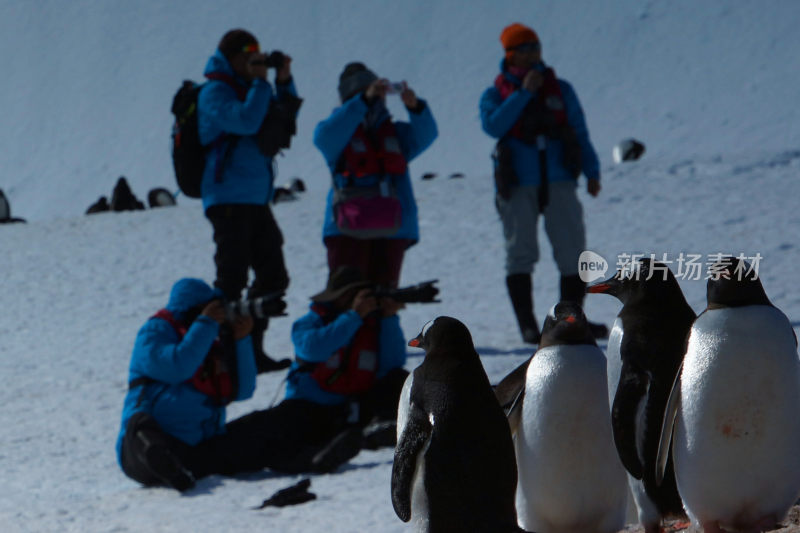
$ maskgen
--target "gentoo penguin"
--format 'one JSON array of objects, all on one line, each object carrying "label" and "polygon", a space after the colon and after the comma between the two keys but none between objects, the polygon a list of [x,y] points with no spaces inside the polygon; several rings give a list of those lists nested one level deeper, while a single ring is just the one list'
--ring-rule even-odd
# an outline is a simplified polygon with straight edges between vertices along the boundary
[{"label": "gentoo penguin", "polygon": [[628,474],[628,481],[637,509],[639,521],[648,533],[658,532],[662,518],[687,518],[675,482],[672,463],[667,464],[666,477],[659,486],[655,478],[660,437],[671,388],[680,368],[686,346],[686,340],[695,315],[685,298],[675,277],[665,264],[644,259],[631,267],[620,270],[610,279],[587,288],[587,292],[613,295],[624,304],[613,326],[607,347],[608,369],[608,394],[611,405],[615,445]]},{"label": "gentoo penguin", "polygon": [[391,494],[395,511],[402,521],[412,520],[418,531],[432,532],[519,532],[514,503],[514,496],[517,477],[512,439],[504,413],[494,396],[467,327],[455,318],[441,316],[425,325],[421,332],[409,345],[423,348],[426,353],[423,362],[409,376],[402,392],[398,412],[398,438],[392,471]]},{"label": "gentoo penguin", "polygon": [[583,312],[577,303],[564,301],[554,306],[545,319],[539,348],[528,363],[520,405],[519,421],[515,435],[515,444],[519,481],[515,495],[520,525],[526,529],[546,533],[604,533],[615,532],[624,527],[627,498],[626,477],[614,447],[607,395],[606,360],[595,341]]},{"label": "gentoo penguin", "polygon": [[672,454],[677,485],[690,519],[707,533],[716,533],[726,528],[742,531],[760,531],[773,528],[785,515],[800,494],[800,365],[796,338],[788,318],[769,301],[756,272],[740,259],[726,258],[712,266],[707,287],[707,308],[692,324],[682,370],[673,388],[659,455],[659,468],[665,462],[672,434]]}]

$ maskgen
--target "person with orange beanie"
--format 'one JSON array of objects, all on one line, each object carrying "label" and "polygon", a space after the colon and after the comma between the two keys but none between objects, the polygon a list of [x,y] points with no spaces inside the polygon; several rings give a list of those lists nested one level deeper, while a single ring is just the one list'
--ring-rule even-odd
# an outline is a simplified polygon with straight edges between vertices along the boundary
[{"label": "person with orange beanie", "polygon": [[[543,215],[545,227],[560,274],[560,299],[583,303],[585,284],[578,275],[578,259],[586,244],[582,207],[575,192],[580,174],[587,176],[587,192],[594,197],[600,193],[600,167],[577,95],[569,83],[556,77],[554,70],[543,62],[541,40],[533,29],[520,23],[515,23],[503,28],[500,38],[504,51],[499,74],[480,99],[480,112],[483,130],[498,141],[493,155],[496,191],[496,206],[502,222],[506,249],[506,285],[523,339],[527,343],[538,344],[540,333],[533,309],[532,272],[539,257],[537,227],[539,215]],[[603,324],[590,324],[596,337],[606,337],[609,331]]]}]

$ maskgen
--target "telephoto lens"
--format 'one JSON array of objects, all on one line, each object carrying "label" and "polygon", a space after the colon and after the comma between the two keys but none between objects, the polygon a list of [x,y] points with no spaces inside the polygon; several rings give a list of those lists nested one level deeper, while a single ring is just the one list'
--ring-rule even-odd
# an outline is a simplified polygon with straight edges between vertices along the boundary
[{"label": "telephoto lens", "polygon": [[281,316],[285,316],[286,302],[283,300],[284,292],[276,292],[248,300],[244,299],[237,301],[227,302],[225,306],[227,318],[230,322],[239,316],[251,317],[257,319]]}]

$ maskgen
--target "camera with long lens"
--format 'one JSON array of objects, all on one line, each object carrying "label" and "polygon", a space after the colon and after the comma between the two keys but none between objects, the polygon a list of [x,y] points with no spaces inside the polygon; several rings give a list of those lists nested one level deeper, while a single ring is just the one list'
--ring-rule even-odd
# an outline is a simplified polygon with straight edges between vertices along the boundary
[{"label": "camera with long lens", "polygon": [[398,302],[407,303],[438,303],[441,301],[436,298],[440,290],[434,284],[438,282],[438,278],[409,286],[400,288],[380,287],[376,287],[373,292],[374,296],[379,299],[383,297],[388,297]]},{"label": "camera with long lens", "polygon": [[273,50],[272,52],[264,54],[263,58],[257,60],[252,63],[257,64],[264,65],[268,68],[274,68],[278,70],[283,67],[286,60],[286,56],[282,52],[278,50]]},{"label": "camera with long lens", "polygon": [[255,319],[259,319],[286,315],[285,310],[287,305],[283,298],[285,293],[282,291],[268,294],[251,299],[244,299],[225,303],[225,308],[227,319],[232,322],[236,317],[251,317]]}]

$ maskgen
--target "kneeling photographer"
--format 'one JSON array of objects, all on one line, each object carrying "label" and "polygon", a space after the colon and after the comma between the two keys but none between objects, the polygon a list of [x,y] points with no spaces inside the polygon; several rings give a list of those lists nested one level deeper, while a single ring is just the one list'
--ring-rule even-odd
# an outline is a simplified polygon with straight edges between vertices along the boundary
[{"label": "kneeling photographer", "polygon": [[395,445],[397,406],[401,389],[408,374],[404,367],[406,360],[406,342],[396,312],[406,304],[402,301],[432,301],[438,290],[427,283],[427,300],[401,297],[409,294],[400,288],[383,294],[354,267],[341,266],[332,274],[325,290],[313,296],[309,312],[293,324],[292,335],[296,356],[289,373],[285,401],[302,402],[307,408],[330,418],[325,412],[337,413],[343,425],[363,429],[364,447],[371,448]]},{"label": "kneeling photographer", "polygon": [[[173,285],[167,306],[151,317],[138,331],[129,368],[129,382],[116,449],[121,468],[127,476],[145,485],[166,485],[182,491],[191,488],[197,479],[214,474],[230,475],[267,468],[289,472],[313,471],[322,472],[330,471],[358,452],[356,445],[343,439],[314,446],[298,447],[287,438],[286,418],[279,408],[256,411],[226,424],[226,404],[252,397],[256,383],[256,366],[250,334],[254,318],[241,312],[243,305],[223,304],[221,291],[198,279],[184,278]],[[278,315],[285,305],[278,297],[261,301],[258,310]]]}]

